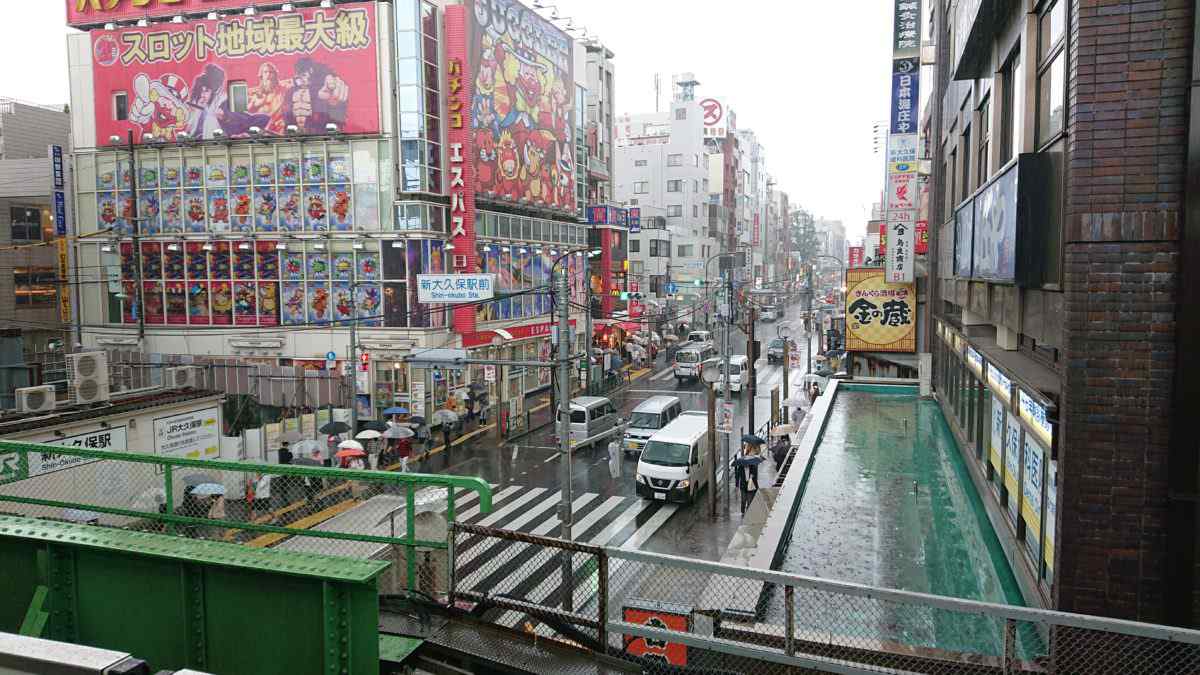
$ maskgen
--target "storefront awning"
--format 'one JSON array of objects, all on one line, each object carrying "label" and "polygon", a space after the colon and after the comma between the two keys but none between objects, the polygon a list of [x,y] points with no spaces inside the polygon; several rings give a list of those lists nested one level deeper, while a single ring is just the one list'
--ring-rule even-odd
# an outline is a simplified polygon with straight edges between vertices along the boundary
[{"label": "storefront awning", "polygon": [[623,322],[617,325],[621,328],[627,331],[638,331],[643,328],[642,324],[634,322]]}]

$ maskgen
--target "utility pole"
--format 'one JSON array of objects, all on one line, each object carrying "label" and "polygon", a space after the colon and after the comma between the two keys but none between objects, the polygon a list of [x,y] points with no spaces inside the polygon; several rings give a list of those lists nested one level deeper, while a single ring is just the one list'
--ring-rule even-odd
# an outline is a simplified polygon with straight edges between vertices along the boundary
[{"label": "utility pole", "polygon": [[783,398],[787,399],[790,395],[789,381],[790,359],[790,335],[783,336],[783,375],[782,379],[783,389]]},{"label": "utility pole", "polygon": [[[592,298],[590,278],[590,272],[585,272],[585,278],[587,279],[584,285],[586,290],[585,301],[585,351],[586,361],[585,365],[586,379],[586,383],[585,392],[590,393],[593,391],[593,334]],[[585,258],[585,266],[587,263],[588,258]]]},{"label": "utility pole", "polygon": [[755,401],[757,390],[756,354],[754,350],[755,342],[755,325],[757,318],[757,309],[753,306],[748,309],[748,330],[747,353],[751,355],[748,360],[750,365],[749,382],[749,404],[748,408],[749,424],[752,434],[756,430]]},{"label": "utility pole", "polygon": [[[734,312],[733,283],[733,253],[728,253],[730,263],[722,273],[725,284],[727,308],[723,343],[724,367],[723,405],[731,401],[731,381],[730,368],[731,334],[735,320]],[[731,497],[729,493],[730,478],[729,473],[730,455],[731,451],[732,421],[730,428],[725,434],[724,458],[726,493],[726,510],[728,514]]]},{"label": "utility pole", "polygon": [[[134,132],[130,130],[127,137],[130,160],[131,190],[132,207],[133,247],[136,285],[135,290],[135,305],[137,309],[139,346],[144,347],[145,333],[145,313],[142,258],[140,249],[141,225],[138,202],[138,181],[134,137]],[[121,177],[117,175],[118,185]]]},{"label": "utility pole", "polygon": [[812,315],[813,297],[814,292],[813,283],[813,262],[810,261],[808,266],[807,275],[808,290],[806,302],[806,320],[809,330],[806,336],[806,374],[812,373],[811,364],[811,339],[815,324],[815,319]]},{"label": "utility pole", "polygon": [[[561,502],[559,507],[560,537],[566,541],[572,541],[572,479],[570,428],[570,380],[569,315],[569,276],[566,269],[560,269],[557,281],[558,335],[557,340],[558,394],[558,426],[560,455],[559,478],[561,489]],[[562,553],[562,606],[565,611],[573,611],[573,584],[572,553],[565,549]]]},{"label": "utility pole", "polygon": [[[350,377],[350,423],[351,429],[349,434],[352,439],[357,432],[358,417],[357,402],[358,389],[357,384],[359,367],[357,349],[357,313],[355,301],[356,284],[351,284],[351,294],[350,302],[352,318],[350,322],[350,331],[349,335],[350,347],[350,359],[349,363]],[[450,449],[448,445],[446,451],[448,455]]]},{"label": "utility pole", "polygon": [[714,390],[716,385],[705,380],[705,384],[707,404],[708,436],[709,472],[710,472],[708,497],[710,516],[715,521],[717,513],[717,495],[716,472],[717,459],[716,440],[716,407]]}]

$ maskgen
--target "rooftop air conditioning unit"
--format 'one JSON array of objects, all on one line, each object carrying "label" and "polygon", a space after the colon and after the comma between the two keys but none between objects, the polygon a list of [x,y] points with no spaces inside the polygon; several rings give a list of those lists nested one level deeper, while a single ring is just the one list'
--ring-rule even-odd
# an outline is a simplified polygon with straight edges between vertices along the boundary
[{"label": "rooftop air conditioning unit", "polygon": [[110,397],[109,382],[109,375],[106,351],[90,351],[68,355],[71,389],[76,403],[83,404],[95,403],[108,401]]},{"label": "rooftop air conditioning unit", "polygon": [[53,411],[56,406],[56,394],[54,385],[19,388],[15,390],[16,405],[19,412],[25,413],[44,412]]},{"label": "rooftop air conditioning unit", "polygon": [[199,387],[201,382],[201,375],[202,367],[194,366],[180,366],[166,369],[164,384],[167,388],[174,389],[194,389]]}]

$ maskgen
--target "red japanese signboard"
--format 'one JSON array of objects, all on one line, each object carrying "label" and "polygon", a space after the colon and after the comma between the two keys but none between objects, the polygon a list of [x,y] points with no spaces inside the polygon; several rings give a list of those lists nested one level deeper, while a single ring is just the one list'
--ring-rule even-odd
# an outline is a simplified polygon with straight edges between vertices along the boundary
[{"label": "red japanese signboard", "polygon": [[471,124],[477,149],[474,154],[479,192],[493,198],[571,212],[575,210],[574,76],[571,38],[538,13],[513,0],[473,0],[466,5],[472,19],[470,47],[474,81],[470,100]]},{"label": "red japanese signboard", "polygon": [[[466,67],[468,56],[468,24],[465,6],[453,5],[445,8],[446,38],[446,74],[448,162],[449,173],[447,185],[450,198],[450,243],[454,245],[453,270],[460,273],[482,271],[478,266],[474,221],[476,209],[475,204],[476,178],[474,161],[477,154],[472,142],[472,117],[470,103],[472,96],[472,83]],[[463,336],[474,333],[476,326],[477,310],[472,305],[453,308],[453,329]]]},{"label": "red japanese signboard", "polygon": [[[376,14],[374,3],[357,3],[328,8],[312,8],[250,16],[238,15],[179,24],[171,23],[91,32],[97,139],[148,134],[161,141],[175,141],[185,132],[189,138],[246,137],[255,126],[265,135],[282,135],[291,124],[302,134],[324,134],[331,122],[343,133],[378,133],[380,126],[377,55]],[[114,101],[120,93],[128,100],[127,119],[118,120]]]},{"label": "red japanese signboard", "polygon": [[864,246],[850,246],[848,249],[848,267],[853,268],[862,266],[864,259]]},{"label": "red japanese signboard", "polygon": [[[675,666],[688,666],[688,648],[686,644],[668,642],[661,640],[636,636],[627,636],[625,640],[625,649],[628,654]],[[687,614],[646,609],[626,606],[623,610],[623,618],[625,622],[665,631],[687,633],[690,629],[690,620]]]},{"label": "red japanese signboard", "polygon": [[166,17],[180,15],[199,14],[222,10],[241,10],[247,7],[282,4],[276,0],[67,0],[67,24],[78,27],[95,26],[110,22],[126,21],[144,18]]}]

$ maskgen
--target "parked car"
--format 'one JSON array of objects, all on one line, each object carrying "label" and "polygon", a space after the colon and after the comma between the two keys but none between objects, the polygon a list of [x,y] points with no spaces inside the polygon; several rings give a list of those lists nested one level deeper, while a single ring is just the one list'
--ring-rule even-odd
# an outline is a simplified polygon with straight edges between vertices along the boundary
[{"label": "parked car", "polygon": [[[730,393],[740,393],[748,386],[749,378],[749,358],[744,355],[734,355],[729,357]],[[718,359],[719,377],[714,386],[718,392],[722,392],[725,379],[724,359]]]},{"label": "parked car", "polygon": [[709,475],[707,443],[708,421],[706,417],[684,414],[653,435],[647,443],[639,459],[636,472],[636,492],[640,497],[658,500],[692,503],[701,489],[708,484]]},{"label": "parked car", "polygon": [[[570,444],[579,449],[592,445],[619,431],[621,422],[615,408],[610,400],[603,397],[584,396],[570,399]],[[561,418],[561,411],[557,415]]]},{"label": "parked car", "polygon": [[712,343],[712,335],[711,331],[703,330],[695,330],[688,333],[687,338],[687,343],[695,344],[698,343]]},{"label": "parked car", "polygon": [[622,446],[626,454],[640,453],[651,436],[679,416],[682,411],[680,398],[674,396],[658,395],[646,399],[634,408],[625,431]]},{"label": "parked car", "polygon": [[677,382],[681,383],[685,380],[698,381],[702,375],[705,365],[704,363],[715,356],[715,350],[710,343],[700,343],[688,345],[675,352],[674,372]]}]

